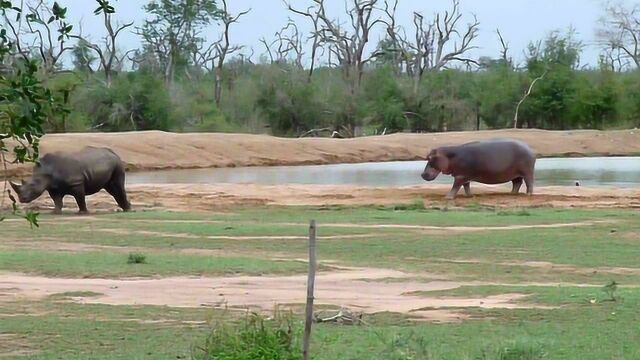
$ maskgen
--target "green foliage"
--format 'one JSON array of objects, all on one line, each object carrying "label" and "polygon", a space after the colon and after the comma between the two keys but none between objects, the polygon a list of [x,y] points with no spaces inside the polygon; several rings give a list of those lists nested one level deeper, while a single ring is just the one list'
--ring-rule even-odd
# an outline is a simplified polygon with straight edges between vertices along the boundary
[{"label": "green foliage", "polygon": [[303,72],[298,71],[286,65],[271,65],[267,70],[264,79],[260,85],[261,89],[256,104],[264,115],[273,132],[277,134],[298,134],[316,126],[320,117],[319,107],[316,101],[316,90],[314,84],[307,82]]},{"label": "green foliage", "polygon": [[515,341],[510,344],[496,349],[493,354],[485,352],[475,358],[478,360],[490,359],[505,360],[539,360],[546,359],[547,355],[542,346],[528,341]]},{"label": "green foliage", "polygon": [[386,129],[388,133],[401,131],[407,127],[407,122],[403,112],[404,107],[404,101],[403,94],[399,85],[390,66],[384,66],[373,71],[367,79],[364,85],[364,109],[362,110],[364,117],[369,116],[369,122],[378,127],[378,130],[383,131]]},{"label": "green foliage", "polygon": [[156,58],[163,70],[163,74],[167,83],[172,83],[177,73],[183,74],[183,70],[188,68],[191,62],[191,53],[204,41],[200,35],[204,27],[221,16],[214,0],[153,0],[143,7],[151,17],[145,21],[140,31],[150,55]]},{"label": "green foliage", "polygon": [[204,345],[195,349],[193,358],[197,360],[252,360],[256,359],[269,360],[291,360],[300,358],[298,335],[299,331],[294,325],[293,320],[289,317],[278,314],[270,321],[257,314],[250,314],[239,323],[231,325],[224,319],[214,322]]},{"label": "green foliage", "polygon": [[142,72],[130,72],[124,76],[120,76],[115,79],[110,88],[98,82],[93,82],[83,93],[78,95],[76,106],[86,113],[92,122],[90,127],[103,131],[142,130],[156,129],[161,130],[169,130],[171,126],[171,101],[168,92],[161,79],[153,74]]},{"label": "green foliage", "polygon": [[146,264],[147,262],[146,257],[147,256],[141,253],[129,253],[127,261],[128,264]]},{"label": "green foliage", "polygon": [[[39,155],[39,139],[44,133],[44,126],[48,119],[55,115],[65,117],[68,110],[64,106],[68,99],[68,93],[64,93],[62,100],[54,97],[51,90],[47,88],[39,77],[39,63],[24,56],[15,55],[14,45],[6,34],[8,26],[5,21],[0,31],[0,63],[4,63],[9,56],[14,58],[10,65],[0,75],[0,161],[5,165],[8,160],[5,155],[10,152],[7,143],[11,143],[11,150],[13,154],[15,163],[36,162]],[[59,6],[57,2],[52,7],[53,16],[49,19],[48,23],[58,20],[61,26],[59,40],[68,37],[72,27],[64,22],[67,9]],[[12,203],[13,213],[24,218],[30,223],[31,227],[38,226],[37,217],[39,213],[28,211],[22,215],[18,210],[15,199],[9,191],[8,195]],[[3,16],[14,16],[19,19],[23,15],[21,8],[13,7],[11,1],[1,1],[0,8]],[[28,22],[43,23],[36,11],[33,10],[25,16]]]}]

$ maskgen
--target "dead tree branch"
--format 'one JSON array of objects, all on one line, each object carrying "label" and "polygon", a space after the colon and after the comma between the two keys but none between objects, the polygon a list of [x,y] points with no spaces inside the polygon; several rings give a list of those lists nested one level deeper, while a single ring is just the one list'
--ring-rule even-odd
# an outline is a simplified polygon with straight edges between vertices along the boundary
[{"label": "dead tree branch", "polygon": [[222,13],[223,31],[219,40],[213,44],[213,49],[212,62],[215,62],[215,100],[217,105],[220,105],[222,93],[223,70],[224,62],[228,56],[242,49],[243,46],[231,45],[230,40],[230,28],[232,24],[237,23],[241,17],[249,13],[251,9],[246,10],[241,12],[236,15],[231,14],[228,9],[227,0],[222,0]]},{"label": "dead tree branch", "polygon": [[548,71],[545,71],[541,76],[533,80],[529,87],[527,91],[519,102],[518,102],[514,116],[514,129],[517,128],[518,124],[518,120],[519,112],[521,106],[524,102],[531,94],[532,91],[534,87],[537,82],[543,80],[546,75]]},{"label": "dead tree branch", "polygon": [[640,68],[640,3],[628,8],[621,4],[610,5],[606,10],[606,15],[601,21],[603,28],[598,31],[598,35],[605,49],[609,49],[620,50],[626,58],[630,60],[635,64],[637,68]]}]

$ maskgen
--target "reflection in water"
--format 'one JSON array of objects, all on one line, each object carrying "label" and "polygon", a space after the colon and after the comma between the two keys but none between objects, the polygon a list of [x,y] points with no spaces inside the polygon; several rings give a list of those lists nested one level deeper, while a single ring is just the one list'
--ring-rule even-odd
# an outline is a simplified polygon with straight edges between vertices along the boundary
[{"label": "reflection in water", "polygon": [[[425,184],[420,175],[425,165],[425,161],[412,161],[408,162],[395,162],[304,166],[260,167],[229,168],[181,170],[168,170],[148,172],[127,173],[128,184],[145,183],[203,183],[207,184],[224,183],[289,184],[319,184],[375,186],[399,186]],[[612,157],[608,158],[566,158],[538,159],[536,165],[536,185],[566,185],[573,186],[577,180],[584,186],[608,186],[627,187],[640,186],[640,157]],[[450,184],[452,180],[449,176],[441,175],[433,182]]]}]

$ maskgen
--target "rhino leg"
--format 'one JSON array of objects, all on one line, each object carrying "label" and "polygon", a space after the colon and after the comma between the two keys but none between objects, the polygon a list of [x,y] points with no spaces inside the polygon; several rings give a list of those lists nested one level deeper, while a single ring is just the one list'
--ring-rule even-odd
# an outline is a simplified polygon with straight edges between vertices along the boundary
[{"label": "rhino leg", "polygon": [[57,194],[50,194],[51,197],[54,203],[55,208],[54,209],[53,213],[56,214],[60,214],[62,213],[63,203],[63,195]]},{"label": "rhino leg", "polygon": [[115,171],[113,176],[109,183],[105,186],[105,190],[111,195],[113,196],[119,206],[126,212],[131,210],[131,205],[127,198],[125,187],[125,177],[123,169],[119,169]]},{"label": "rhino leg", "polygon": [[79,209],[79,213],[82,214],[87,214],[88,212],[87,205],[86,207],[85,195],[83,194],[75,194],[74,197],[77,203]]}]

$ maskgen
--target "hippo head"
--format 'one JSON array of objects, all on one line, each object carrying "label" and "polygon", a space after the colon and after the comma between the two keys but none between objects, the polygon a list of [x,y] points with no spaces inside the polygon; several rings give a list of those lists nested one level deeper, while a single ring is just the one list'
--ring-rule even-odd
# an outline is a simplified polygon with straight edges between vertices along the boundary
[{"label": "hippo head", "polygon": [[449,167],[450,156],[448,154],[444,154],[440,149],[433,149],[428,155],[426,159],[427,160],[427,164],[421,176],[425,181],[433,181],[441,172],[445,174],[450,174]]},{"label": "hippo head", "polygon": [[45,191],[49,184],[49,180],[48,176],[35,174],[30,181],[26,182],[23,180],[20,185],[12,182],[9,183],[18,196],[20,203],[27,203],[31,202],[37,198]]}]

